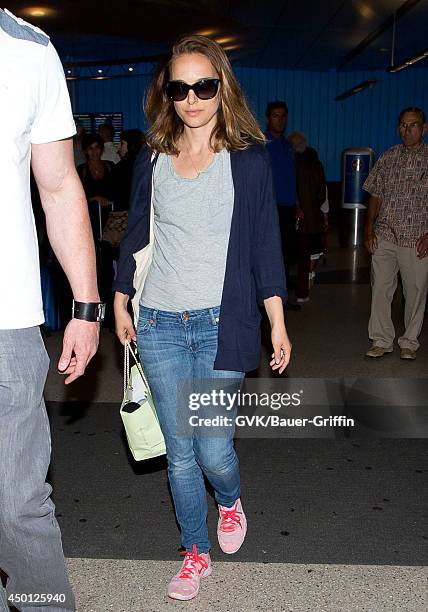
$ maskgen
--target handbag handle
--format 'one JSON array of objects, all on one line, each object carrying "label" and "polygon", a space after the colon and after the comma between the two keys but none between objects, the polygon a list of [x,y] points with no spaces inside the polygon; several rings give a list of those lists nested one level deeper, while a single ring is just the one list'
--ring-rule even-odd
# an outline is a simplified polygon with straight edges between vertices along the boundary
[{"label": "handbag handle", "polygon": [[124,357],[124,396],[129,385],[130,375],[130,370],[129,355],[131,354],[137,367],[140,374],[150,394],[151,393],[150,386],[146,377],[143,369],[136,355],[136,351],[134,352],[130,342],[126,340],[125,344]]}]

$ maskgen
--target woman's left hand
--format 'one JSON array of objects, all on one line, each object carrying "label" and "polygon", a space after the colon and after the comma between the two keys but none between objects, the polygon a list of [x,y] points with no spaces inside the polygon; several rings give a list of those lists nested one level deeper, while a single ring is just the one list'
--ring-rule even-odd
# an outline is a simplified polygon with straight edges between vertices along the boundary
[{"label": "woman's left hand", "polygon": [[292,346],[287,334],[284,323],[272,326],[271,337],[272,345],[274,350],[270,364],[272,370],[278,370],[279,374],[282,374],[288,365],[290,360]]}]

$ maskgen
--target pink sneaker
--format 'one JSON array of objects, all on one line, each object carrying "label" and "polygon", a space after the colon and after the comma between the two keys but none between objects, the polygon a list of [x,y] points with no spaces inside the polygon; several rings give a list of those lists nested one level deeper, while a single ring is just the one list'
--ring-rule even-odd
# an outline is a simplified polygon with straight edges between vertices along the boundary
[{"label": "pink sneaker", "polygon": [[200,578],[211,576],[212,570],[211,561],[209,553],[198,553],[195,545],[193,545],[193,550],[184,552],[185,558],[181,569],[172,579],[168,587],[168,596],[173,599],[182,600],[190,600],[196,597],[199,591],[200,583]]},{"label": "pink sneaker", "polygon": [[242,544],[245,538],[247,530],[247,521],[241,505],[241,500],[237,499],[231,508],[219,505],[219,517],[217,531],[218,539],[220,547],[225,554],[232,554],[238,551]]}]

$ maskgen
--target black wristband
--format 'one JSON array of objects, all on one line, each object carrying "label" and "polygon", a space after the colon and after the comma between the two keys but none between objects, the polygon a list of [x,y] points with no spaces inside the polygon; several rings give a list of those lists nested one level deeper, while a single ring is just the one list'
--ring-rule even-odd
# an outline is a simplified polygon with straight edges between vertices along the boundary
[{"label": "black wristband", "polygon": [[72,317],[77,319],[84,320],[90,322],[103,322],[105,315],[105,303],[95,302],[97,303],[90,303],[78,302],[73,299]]}]

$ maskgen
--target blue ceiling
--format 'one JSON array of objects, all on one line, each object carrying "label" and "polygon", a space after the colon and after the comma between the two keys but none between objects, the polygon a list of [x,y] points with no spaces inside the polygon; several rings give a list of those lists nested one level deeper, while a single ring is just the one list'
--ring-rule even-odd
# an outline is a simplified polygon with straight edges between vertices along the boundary
[{"label": "blue ceiling", "polygon": [[[428,0],[317,0],[197,0],[130,0],[105,1],[97,0],[61,0],[56,2],[37,0],[33,3],[8,1],[7,8],[42,28],[50,35],[64,61],[111,60],[150,56],[165,53],[174,39],[183,34],[192,32],[207,33],[225,39],[224,44],[236,64],[255,67],[271,67],[304,70],[321,70],[340,69],[351,70],[387,68],[391,61],[392,27],[388,21],[395,12],[400,16],[396,23],[395,50],[396,63],[428,47]],[[51,7],[55,13],[49,17],[27,17],[22,11],[33,5]],[[371,35],[373,39],[361,52],[356,52],[357,47]],[[401,16],[403,5],[409,9]]]}]

